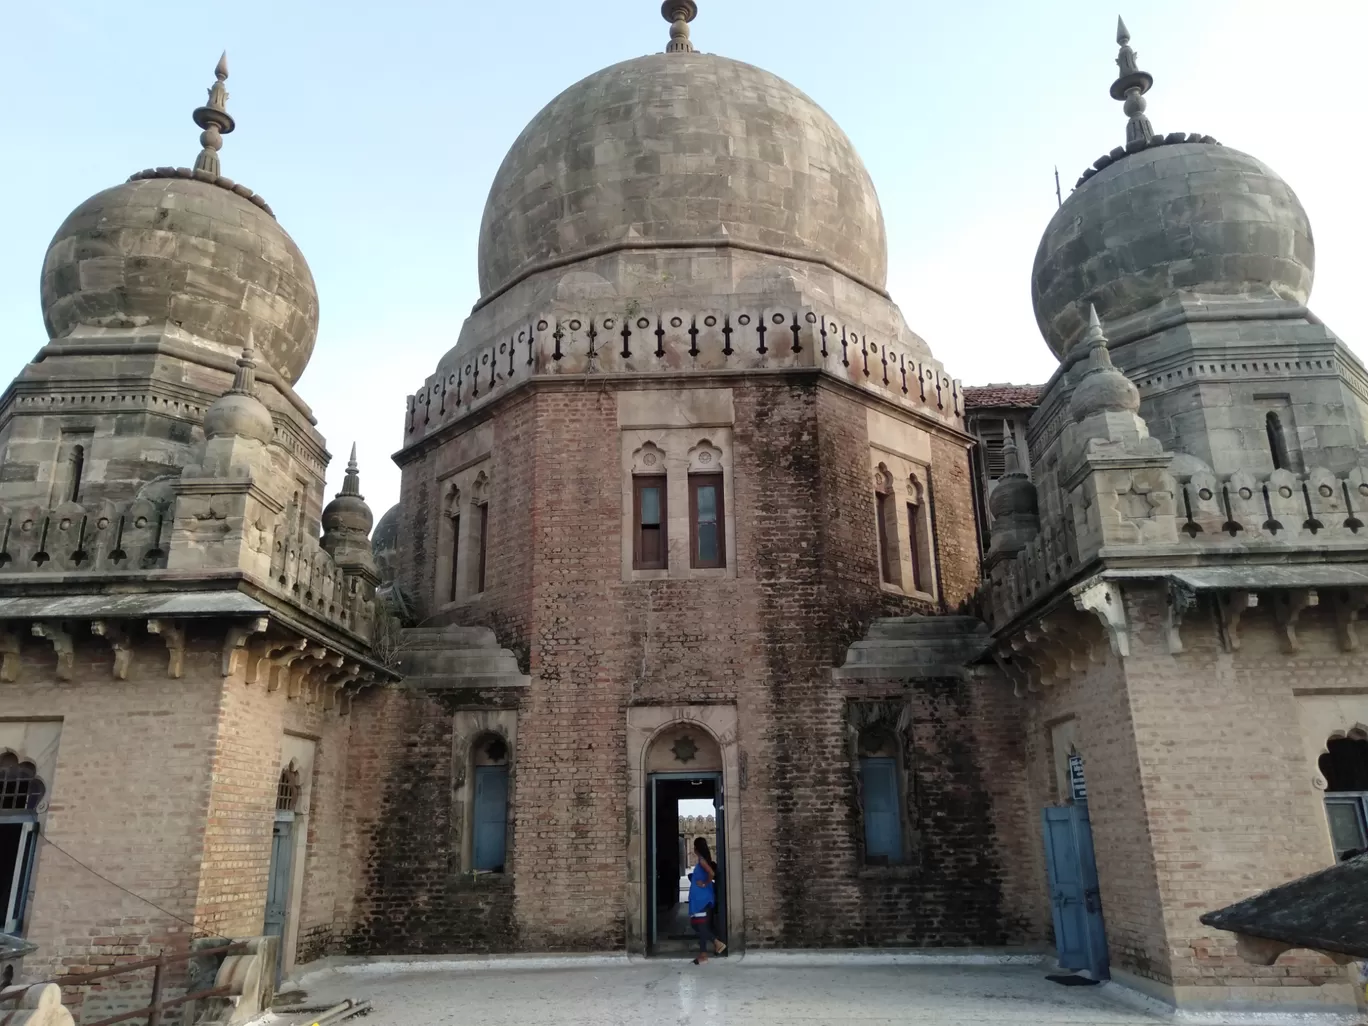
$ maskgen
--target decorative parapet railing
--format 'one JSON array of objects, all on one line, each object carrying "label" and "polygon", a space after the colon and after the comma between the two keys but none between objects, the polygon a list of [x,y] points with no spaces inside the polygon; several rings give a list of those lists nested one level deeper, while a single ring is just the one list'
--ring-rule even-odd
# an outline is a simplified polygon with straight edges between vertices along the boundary
[{"label": "decorative parapet railing", "polygon": [[[124,504],[101,503],[86,505],[67,503],[54,507],[0,505],[0,577],[39,572],[93,573],[115,571],[167,569],[173,543],[173,509],[170,504],[136,501]],[[276,595],[357,636],[370,639],[374,605],[373,594],[360,577],[346,573],[316,539],[291,526],[292,514],[282,514],[280,523],[267,531],[246,526],[247,546],[269,561],[269,577],[258,581]]]},{"label": "decorative parapet railing", "polygon": [[1047,519],[1040,534],[1015,556],[990,565],[984,587],[994,627],[1003,625],[1055,594],[1085,566],[1098,559],[1122,558],[1155,564],[1169,559],[1185,566],[1194,555],[1250,556],[1256,560],[1313,547],[1323,559],[1334,560],[1337,553],[1368,553],[1368,468],[1360,466],[1341,476],[1320,468],[1301,475],[1282,469],[1262,478],[1243,470],[1221,480],[1207,469],[1177,477],[1168,469],[1113,467],[1093,470],[1066,498],[1063,516]]},{"label": "decorative parapet railing", "polygon": [[120,505],[102,503],[87,505],[67,503],[54,507],[0,505],[0,575],[33,572],[158,569],[167,565],[171,520],[170,506],[142,500]]},{"label": "decorative parapet railing", "polygon": [[275,529],[270,540],[270,578],[266,585],[273,593],[333,624],[369,641],[371,637],[375,602],[372,589],[358,576],[346,572],[321,545],[319,540],[282,524]]},{"label": "decorative parapet railing", "polygon": [[595,316],[571,312],[544,312],[504,337],[468,349],[455,364],[440,368],[407,402],[405,444],[411,444],[491,402],[527,379],[549,376],[719,372],[764,369],[817,369],[955,427],[963,427],[961,384],[947,375],[942,365],[902,342],[873,336],[862,327],[808,307],[724,310],[665,309]]}]

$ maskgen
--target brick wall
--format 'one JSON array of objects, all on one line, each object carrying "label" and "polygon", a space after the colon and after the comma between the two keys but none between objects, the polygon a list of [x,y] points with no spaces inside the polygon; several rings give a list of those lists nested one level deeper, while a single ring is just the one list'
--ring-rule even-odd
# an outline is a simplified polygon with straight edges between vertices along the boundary
[{"label": "brick wall", "polygon": [[1235,954],[1233,936],[1200,926],[1198,915],[1330,864],[1323,814],[1318,808],[1305,756],[1294,689],[1314,684],[1368,687],[1368,671],[1359,655],[1340,651],[1329,612],[1304,616],[1298,630],[1302,652],[1285,654],[1270,611],[1260,608],[1242,617],[1239,652],[1225,653],[1210,614],[1186,618],[1182,632],[1185,652],[1169,656],[1162,626],[1166,599],[1159,590],[1127,592],[1134,648],[1125,668],[1174,985],[1190,987],[1293,987],[1341,979],[1342,970],[1307,952],[1288,953],[1270,967],[1251,966]]},{"label": "brick wall", "polygon": [[[1185,617],[1181,631],[1184,652],[1170,655],[1164,624],[1166,601],[1163,591],[1132,586],[1127,591],[1131,653],[1122,661],[1111,655],[1071,682],[1056,682],[1023,700],[1029,715],[1030,802],[1035,806],[1058,802],[1049,742],[1051,724],[1076,716],[1086,776],[1104,916],[1113,969],[1177,990],[1179,999],[1216,1000],[1256,1000],[1259,989],[1304,987],[1339,980],[1343,971],[1306,952],[1287,953],[1272,967],[1253,966],[1235,954],[1234,936],[1200,926],[1199,915],[1329,864],[1323,813],[1312,782],[1294,691],[1299,688],[1368,689],[1368,673],[1352,653],[1340,652],[1328,614],[1309,609],[1298,630],[1302,652],[1284,653],[1270,613],[1259,607],[1242,617],[1238,652],[1225,652],[1205,597]],[[1096,634],[1096,626],[1083,622],[1078,630]]]},{"label": "brick wall", "polygon": [[[23,966],[29,979],[98,969],[190,945],[203,838],[220,688],[218,647],[209,638],[189,636],[182,679],[167,677],[167,649],[160,638],[146,638],[135,649],[126,680],[113,680],[111,647],[99,638],[75,634],[72,680],[56,681],[54,652],[49,642],[23,636],[19,680],[0,684],[0,708],[6,718],[62,718],[55,779],[46,781],[50,802],[42,826],[33,899],[28,916],[28,936],[40,949]],[[111,983],[87,995],[69,994],[91,1019],[129,1006],[148,993],[150,978]]]},{"label": "brick wall", "polygon": [[[967,685],[930,685],[911,745],[925,765],[926,862],[914,880],[866,874],[854,856],[860,828],[843,716],[845,696],[829,672],[875,616],[932,610],[879,589],[866,417],[863,402],[813,379],[733,381],[733,577],[623,582],[621,563],[621,462],[613,388],[546,387],[493,414],[490,586],[482,600],[439,613],[440,620],[495,625],[505,646],[526,641],[533,684],[520,706],[510,878],[476,887],[457,882],[450,839],[451,709],[441,701],[394,692],[359,703],[348,772],[355,855],[366,863],[353,950],[615,949],[625,942],[627,804],[624,724],[628,704],[735,703],[738,709],[747,933],[750,943],[1021,943],[1035,929],[1012,896],[1021,857],[1000,835],[1018,836],[1022,753],[1001,710]],[[946,599],[956,604],[977,576],[966,450],[957,441],[936,442],[933,471]],[[405,464],[402,495],[413,544],[401,572],[412,591],[433,598],[439,476],[454,457],[436,451]],[[379,808],[358,793],[364,775],[386,782]],[[964,815],[933,812],[937,801],[954,802]],[[814,857],[830,871],[812,873]]]}]

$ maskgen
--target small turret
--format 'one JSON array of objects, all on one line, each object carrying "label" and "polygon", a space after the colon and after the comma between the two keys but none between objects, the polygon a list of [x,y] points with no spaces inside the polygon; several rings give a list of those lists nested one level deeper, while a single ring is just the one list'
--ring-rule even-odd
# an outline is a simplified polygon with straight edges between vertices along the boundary
[{"label": "small turret", "polygon": [[1086,350],[1086,368],[1071,397],[1070,411],[1074,421],[1080,423],[1089,417],[1099,413],[1136,413],[1141,405],[1137,387],[1111,362],[1108,344],[1095,307],[1090,305],[1088,326],[1081,344]]},{"label": "small turret", "polygon": [[321,518],[323,533],[320,544],[344,571],[350,574],[361,573],[370,578],[372,585],[378,581],[374,558],[369,537],[374,521],[372,512],[360,492],[356,447],[353,443],[341,490],[323,510]]},{"label": "small turret", "polygon": [[989,498],[989,509],[993,517],[991,532],[990,560],[1013,557],[1039,534],[1040,526],[1037,489],[1022,468],[1018,450],[1013,437],[1009,433],[1003,448],[1003,455],[1006,472],[996,483]]},{"label": "small turret", "polygon": [[206,439],[234,436],[256,440],[264,444],[270,442],[274,435],[274,423],[270,411],[254,394],[255,372],[255,355],[250,338],[238,361],[233,386],[213,403],[206,412],[203,427]]}]

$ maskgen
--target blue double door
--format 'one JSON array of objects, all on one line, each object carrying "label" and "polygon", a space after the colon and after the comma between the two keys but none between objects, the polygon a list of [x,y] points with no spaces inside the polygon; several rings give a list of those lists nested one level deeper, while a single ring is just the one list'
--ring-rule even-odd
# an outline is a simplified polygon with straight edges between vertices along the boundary
[{"label": "blue double door", "polygon": [[1087,970],[1096,980],[1109,978],[1108,957],[1095,857],[1086,801],[1062,807],[1047,807],[1042,810],[1042,823],[1054,929],[1060,968],[1072,970]]}]

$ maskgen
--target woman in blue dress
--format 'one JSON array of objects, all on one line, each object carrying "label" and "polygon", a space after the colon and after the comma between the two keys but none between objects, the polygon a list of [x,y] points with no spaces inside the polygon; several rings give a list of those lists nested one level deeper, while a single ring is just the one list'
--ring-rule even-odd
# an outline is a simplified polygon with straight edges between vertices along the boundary
[{"label": "woman in blue dress", "polygon": [[716,904],[716,866],[713,861],[707,841],[702,837],[698,837],[693,844],[697,862],[690,874],[689,913],[691,924],[698,936],[699,942],[699,953],[693,961],[694,965],[707,963],[710,951],[721,955],[727,945],[714,935],[711,920]]}]

